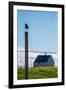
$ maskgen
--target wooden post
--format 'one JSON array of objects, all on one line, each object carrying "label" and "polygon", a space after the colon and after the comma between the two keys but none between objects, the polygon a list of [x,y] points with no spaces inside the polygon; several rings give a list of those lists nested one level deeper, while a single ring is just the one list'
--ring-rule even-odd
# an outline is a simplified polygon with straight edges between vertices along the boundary
[{"label": "wooden post", "polygon": [[28,79],[28,33],[29,32],[25,31],[25,79]]}]

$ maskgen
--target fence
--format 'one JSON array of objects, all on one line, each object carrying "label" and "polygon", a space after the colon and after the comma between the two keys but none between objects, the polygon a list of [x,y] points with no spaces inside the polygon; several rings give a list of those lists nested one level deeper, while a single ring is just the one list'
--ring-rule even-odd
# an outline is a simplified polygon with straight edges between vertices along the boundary
[{"label": "fence", "polygon": [[[56,67],[58,62],[57,59],[57,53],[55,52],[46,52],[34,51],[29,51],[28,58],[28,67],[33,67],[34,66],[34,62],[38,55],[51,55],[53,57],[55,64]],[[17,63],[18,67],[25,67],[25,51],[17,51],[18,56],[17,57]]]}]

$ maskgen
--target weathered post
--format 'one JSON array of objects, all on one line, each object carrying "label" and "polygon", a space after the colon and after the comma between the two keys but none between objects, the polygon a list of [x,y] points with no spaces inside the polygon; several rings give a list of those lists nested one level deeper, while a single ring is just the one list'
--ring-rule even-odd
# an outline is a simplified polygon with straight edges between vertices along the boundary
[{"label": "weathered post", "polygon": [[25,24],[25,79],[28,79],[28,28],[29,28],[27,24]]}]

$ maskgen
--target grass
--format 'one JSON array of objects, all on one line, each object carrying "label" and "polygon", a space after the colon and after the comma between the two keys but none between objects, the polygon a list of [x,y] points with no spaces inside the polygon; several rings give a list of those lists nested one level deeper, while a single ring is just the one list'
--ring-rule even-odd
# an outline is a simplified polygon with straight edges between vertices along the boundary
[{"label": "grass", "polygon": [[[47,78],[57,78],[58,76],[58,71],[57,67],[31,67],[33,68],[29,68],[28,71],[29,75],[28,73],[28,78],[30,79],[34,79]],[[20,80],[25,79],[25,69],[23,68],[18,68],[18,75],[17,79]]]}]

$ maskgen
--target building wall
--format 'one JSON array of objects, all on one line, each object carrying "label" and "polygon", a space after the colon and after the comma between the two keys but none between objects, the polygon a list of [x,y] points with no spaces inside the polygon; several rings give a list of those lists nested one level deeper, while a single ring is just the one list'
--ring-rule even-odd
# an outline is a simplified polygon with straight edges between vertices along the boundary
[{"label": "building wall", "polygon": [[48,63],[48,66],[54,66],[54,61],[52,57],[50,57],[47,63]]},{"label": "building wall", "polygon": [[39,66],[48,66],[48,63],[34,63],[34,67]]}]

